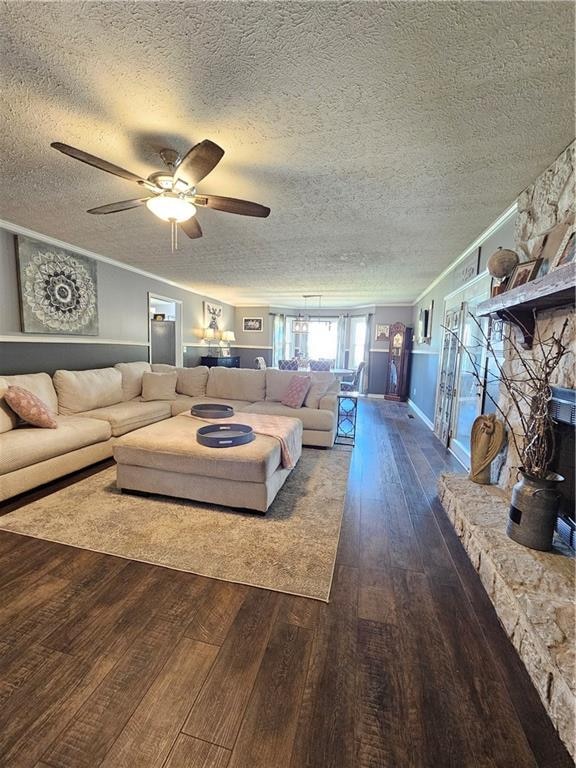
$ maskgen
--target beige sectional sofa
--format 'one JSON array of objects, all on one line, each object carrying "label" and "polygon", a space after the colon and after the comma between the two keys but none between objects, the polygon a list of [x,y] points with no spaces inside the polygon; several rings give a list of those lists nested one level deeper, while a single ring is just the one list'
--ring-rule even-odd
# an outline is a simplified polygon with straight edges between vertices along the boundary
[{"label": "beige sectional sofa", "polygon": [[[289,416],[303,421],[303,445],[331,447],[335,439],[338,384],[331,373],[321,372],[311,374],[312,386],[303,407],[296,410],[281,404],[293,371],[260,370],[195,367],[177,369],[171,366],[152,365],[143,363],[121,363],[114,367],[84,371],[56,371],[53,377],[43,373],[0,377],[0,501],[6,499],[111,456],[114,439],[134,430],[176,415],[201,402],[218,402],[233,405],[237,413],[248,412]],[[3,393],[9,385],[21,386],[37,395],[54,414],[58,425],[57,429],[42,429],[21,424],[3,400]],[[142,381],[144,372],[177,372],[176,392],[167,399],[142,399]]]}]

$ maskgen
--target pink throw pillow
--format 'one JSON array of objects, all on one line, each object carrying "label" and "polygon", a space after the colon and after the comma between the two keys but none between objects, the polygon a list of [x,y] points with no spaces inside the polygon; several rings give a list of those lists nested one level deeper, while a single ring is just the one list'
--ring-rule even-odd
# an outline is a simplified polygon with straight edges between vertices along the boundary
[{"label": "pink throw pillow", "polygon": [[282,400],[282,404],[292,408],[301,408],[311,385],[311,380],[309,376],[297,375],[291,376],[291,378],[285,394]]},{"label": "pink throw pillow", "polygon": [[30,425],[42,428],[54,429],[57,428],[57,423],[44,402],[31,392],[18,386],[9,386],[4,395],[4,399],[8,406],[21,418]]}]

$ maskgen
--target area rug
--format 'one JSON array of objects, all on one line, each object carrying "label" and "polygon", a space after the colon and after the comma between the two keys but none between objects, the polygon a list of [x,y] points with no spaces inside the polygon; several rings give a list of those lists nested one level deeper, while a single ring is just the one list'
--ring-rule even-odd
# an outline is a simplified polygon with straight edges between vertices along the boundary
[{"label": "area rug", "polygon": [[0,529],[29,536],[219,579],[328,601],[341,524],[351,450],[337,447],[331,450],[304,449],[301,458],[265,516],[201,503],[156,496],[145,497],[120,493],[115,486],[115,467],[107,469],[0,518]]}]

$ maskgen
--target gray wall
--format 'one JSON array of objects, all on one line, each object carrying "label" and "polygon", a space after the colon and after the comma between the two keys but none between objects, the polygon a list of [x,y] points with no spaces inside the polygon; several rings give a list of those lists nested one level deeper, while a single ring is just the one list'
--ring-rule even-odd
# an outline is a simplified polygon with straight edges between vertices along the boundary
[{"label": "gray wall", "polygon": [[[273,332],[273,319],[270,315],[270,306],[252,306],[248,307],[235,307],[235,326],[236,346],[241,346],[264,348],[272,346]],[[243,318],[262,318],[263,322],[263,332],[243,332]]]},{"label": "gray wall", "polygon": [[377,324],[392,324],[398,322],[404,323],[408,327],[412,327],[412,320],[413,310],[412,306],[375,306],[370,331],[370,351],[368,373],[368,394],[384,394],[385,390],[389,343],[388,341],[376,341],[375,336]]},{"label": "gray wall", "polygon": [[[204,319],[203,304],[206,297],[97,259],[99,323],[99,337],[84,336],[80,345],[78,336],[71,337],[50,335],[50,343],[30,343],[31,334],[21,334],[14,235],[0,228],[0,337],[4,337],[1,350],[0,373],[10,373],[13,365],[29,371],[47,370],[46,363],[48,355],[53,355],[55,367],[72,368],[90,368],[125,360],[148,359],[148,291],[182,302],[184,343],[197,343],[203,334]],[[235,321],[234,307],[223,304],[223,329],[233,329]],[[133,351],[141,345],[142,354]],[[117,342],[132,342],[128,346]],[[6,341],[7,335],[15,341]]]},{"label": "gray wall", "polygon": [[514,238],[515,216],[512,216],[494,232],[482,241],[475,250],[441,279],[432,289],[427,292],[413,308],[413,316],[412,320],[415,336],[417,335],[420,310],[428,308],[434,301],[431,342],[419,344],[415,338],[411,363],[411,371],[410,399],[432,422],[434,419],[435,401],[442,335],[442,327],[445,310],[446,296],[462,287],[478,274],[486,269],[486,263],[490,255],[499,247],[515,249]]}]

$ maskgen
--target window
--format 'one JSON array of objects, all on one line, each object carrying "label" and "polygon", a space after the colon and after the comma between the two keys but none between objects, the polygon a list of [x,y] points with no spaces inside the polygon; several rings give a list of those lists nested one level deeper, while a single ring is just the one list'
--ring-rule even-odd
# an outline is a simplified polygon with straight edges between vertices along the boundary
[{"label": "window", "polygon": [[322,358],[336,360],[337,355],[338,327],[337,318],[328,318],[324,319],[316,318],[310,318],[309,331],[307,335],[307,357],[310,359],[318,359]]},{"label": "window", "polygon": [[357,368],[360,362],[364,361],[365,353],[367,326],[367,318],[364,316],[360,317],[354,317],[350,318],[350,333],[349,368]]}]

